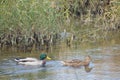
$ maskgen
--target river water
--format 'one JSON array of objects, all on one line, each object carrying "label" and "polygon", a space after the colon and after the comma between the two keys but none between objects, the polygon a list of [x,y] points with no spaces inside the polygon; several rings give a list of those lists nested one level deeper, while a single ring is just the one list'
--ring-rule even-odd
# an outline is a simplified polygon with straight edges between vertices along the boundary
[{"label": "river water", "polygon": [[[114,44],[110,43],[104,44],[103,42],[103,45],[93,44],[95,45],[85,47],[84,45],[81,45],[77,47],[71,48],[67,48],[63,46],[62,47],[58,49],[52,50],[52,52],[48,52],[48,55],[54,60],[47,61],[46,67],[35,66],[31,66],[19,65],[13,60],[17,57],[25,57],[27,56],[39,58],[39,53],[23,53],[23,54],[19,52],[19,53],[11,51],[1,51],[0,54],[0,80],[120,80],[120,45],[115,43]],[[60,61],[64,60],[79,59],[83,60],[86,55],[90,55],[92,57],[94,65],[94,67],[90,72],[86,72],[84,68],[83,67],[79,68],[67,67],[62,65]]]}]

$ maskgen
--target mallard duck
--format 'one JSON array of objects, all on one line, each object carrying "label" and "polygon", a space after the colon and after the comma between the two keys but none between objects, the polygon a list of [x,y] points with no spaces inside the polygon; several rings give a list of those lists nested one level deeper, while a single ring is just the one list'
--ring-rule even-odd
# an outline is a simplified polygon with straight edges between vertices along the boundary
[{"label": "mallard duck", "polygon": [[66,66],[79,67],[84,66],[86,71],[89,72],[94,66],[94,64],[92,62],[92,58],[90,56],[86,56],[84,60],[83,61],[78,59],[69,60],[65,61],[62,61],[62,63],[65,67]]},{"label": "mallard duck", "polygon": [[46,59],[50,59],[48,60],[52,59],[49,57],[44,53],[40,55],[40,60],[39,60],[35,58],[30,57],[24,58],[16,58],[15,60],[18,64],[29,65],[38,65],[45,66],[46,62],[45,58]]}]

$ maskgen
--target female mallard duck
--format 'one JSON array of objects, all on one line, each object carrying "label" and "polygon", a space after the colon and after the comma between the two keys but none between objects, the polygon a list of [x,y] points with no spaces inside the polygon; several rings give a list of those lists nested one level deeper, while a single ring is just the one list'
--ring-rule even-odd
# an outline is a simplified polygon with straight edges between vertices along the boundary
[{"label": "female mallard duck", "polygon": [[86,56],[84,60],[82,61],[78,59],[74,59],[69,61],[70,60],[66,61],[62,61],[62,63],[65,67],[66,66],[79,67],[84,66],[86,71],[89,72],[94,66],[94,64],[92,62],[92,58],[90,56]]},{"label": "female mallard duck", "polygon": [[50,58],[45,54],[44,53],[40,55],[40,60],[37,60],[39,59],[29,57],[25,58],[16,58],[15,60],[18,64],[29,65],[38,65],[45,66],[46,62],[45,58],[46,59],[52,59]]}]

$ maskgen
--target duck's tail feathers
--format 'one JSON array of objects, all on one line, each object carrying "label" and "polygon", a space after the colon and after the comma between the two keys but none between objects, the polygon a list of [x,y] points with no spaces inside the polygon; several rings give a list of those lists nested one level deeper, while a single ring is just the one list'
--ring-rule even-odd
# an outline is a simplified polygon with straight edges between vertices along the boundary
[{"label": "duck's tail feathers", "polygon": [[14,61],[18,61],[19,59],[20,58],[15,58]]},{"label": "duck's tail feathers", "polygon": [[59,61],[63,64],[61,65],[65,65],[65,62],[63,61]]},{"label": "duck's tail feathers", "polygon": [[20,58],[15,58],[14,61],[19,62],[20,60]]}]

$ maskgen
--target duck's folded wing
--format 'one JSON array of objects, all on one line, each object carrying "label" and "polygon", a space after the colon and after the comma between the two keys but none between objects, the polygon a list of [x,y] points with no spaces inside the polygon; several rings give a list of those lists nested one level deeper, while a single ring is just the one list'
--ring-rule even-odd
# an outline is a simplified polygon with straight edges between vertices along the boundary
[{"label": "duck's folded wing", "polygon": [[18,62],[18,64],[27,65],[42,65],[42,61],[36,61],[32,62]]},{"label": "duck's folded wing", "polygon": [[21,58],[16,58],[15,61],[20,62],[30,62],[37,61],[37,59],[36,58],[26,57],[28,58],[23,58],[19,59]]},{"label": "duck's folded wing", "polygon": [[78,63],[82,62],[82,61],[78,59],[75,59],[71,60],[67,60],[62,62],[69,63]]}]

